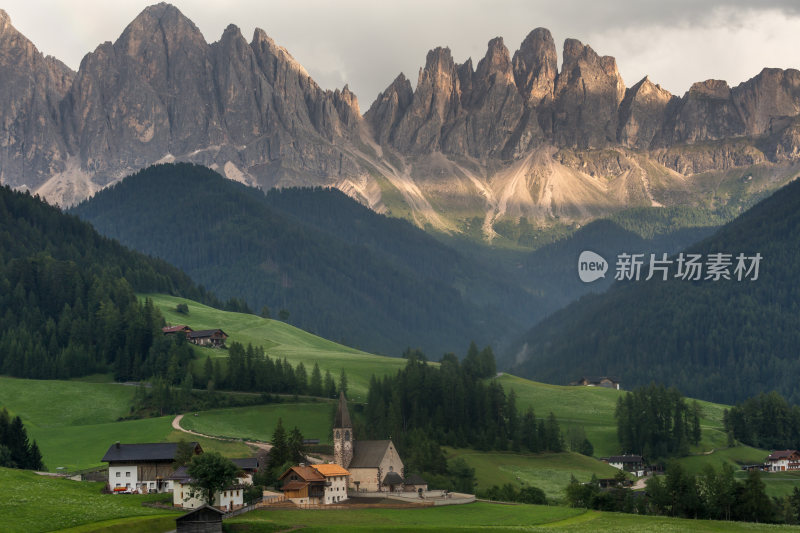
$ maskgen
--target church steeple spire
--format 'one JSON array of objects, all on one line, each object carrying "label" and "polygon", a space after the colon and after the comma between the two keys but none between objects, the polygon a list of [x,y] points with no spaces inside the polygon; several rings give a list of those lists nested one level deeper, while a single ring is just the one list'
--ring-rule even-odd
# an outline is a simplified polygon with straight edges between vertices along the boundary
[{"label": "church steeple spire", "polygon": [[352,425],[346,399],[343,391],[340,391],[340,395],[339,400],[334,426],[336,428],[352,428]]},{"label": "church steeple spire", "polygon": [[352,460],[353,456],[354,439],[352,433],[352,424],[344,393],[340,391],[340,396],[333,428],[334,456],[334,462],[344,468],[348,468]]}]

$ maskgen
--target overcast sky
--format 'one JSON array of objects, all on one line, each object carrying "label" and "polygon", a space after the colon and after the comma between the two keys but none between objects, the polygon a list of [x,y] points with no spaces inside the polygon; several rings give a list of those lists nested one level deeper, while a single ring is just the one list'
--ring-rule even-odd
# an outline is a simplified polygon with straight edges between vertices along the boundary
[{"label": "overcast sky", "polygon": [[[287,48],[323,88],[334,89],[348,83],[359,98],[362,113],[400,71],[415,83],[427,51],[436,46],[449,46],[457,63],[472,57],[474,64],[485,54],[487,41],[501,35],[512,55],[528,32],[539,26],[552,30],[560,58],[564,39],[570,36],[590,45],[601,55],[614,55],[627,87],[646,75],[673,93],[682,95],[693,82],[713,78],[726,80],[733,86],[757,74],[764,67],[800,68],[800,0],[788,0],[406,0],[402,2],[383,0],[294,1],[274,0],[176,0],[172,2],[199,27],[208,42],[217,41],[228,24],[237,24],[249,42],[256,27],[264,29],[277,43]],[[104,41],[114,41],[141,9],[154,2],[125,0],[5,0],[2,5],[17,29],[27,36],[43,53],[54,55],[76,70],[82,57]]]}]

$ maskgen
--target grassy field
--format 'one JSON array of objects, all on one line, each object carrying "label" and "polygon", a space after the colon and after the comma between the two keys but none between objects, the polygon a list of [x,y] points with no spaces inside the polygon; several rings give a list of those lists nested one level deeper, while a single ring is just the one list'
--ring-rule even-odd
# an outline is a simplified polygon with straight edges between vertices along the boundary
[{"label": "grassy field", "polygon": [[319,439],[321,443],[331,443],[331,430],[335,409],[335,402],[321,402],[316,403],[280,404],[224,409],[201,412],[196,416],[185,416],[181,422],[182,427],[208,435],[229,436],[265,441],[270,441],[279,418],[283,418],[283,424],[288,432],[296,425],[306,439]]},{"label": "grassy field", "polygon": [[[600,457],[619,453],[614,414],[617,399],[627,392],[599,387],[581,387],[553,385],[535,382],[504,373],[498,379],[506,391],[512,390],[516,391],[518,408],[523,413],[530,405],[538,417],[544,417],[553,412],[564,429],[572,424],[583,426],[589,439],[594,446],[595,456]],[[727,446],[727,438],[723,426],[723,411],[727,406],[703,401],[699,401],[701,412],[702,439],[699,445],[692,448],[691,452],[700,454],[714,450],[714,455]],[[761,461],[767,456],[766,452],[743,446],[732,450],[719,461],[710,460],[718,464],[726,458],[735,463],[749,463]],[[689,460],[692,465],[706,462],[704,458]],[[761,454],[759,461],[752,460],[757,454]]]},{"label": "grassy field", "polygon": [[522,486],[533,486],[542,489],[550,500],[563,500],[565,488],[573,475],[580,481],[589,481],[594,474],[599,478],[612,478],[619,470],[595,459],[574,453],[565,453],[521,454],[494,452],[479,452],[467,449],[453,449],[445,448],[447,459],[461,457],[475,470],[479,490],[485,490],[494,485],[501,486],[509,482],[518,488]]},{"label": "grassy field", "polygon": [[41,450],[45,464],[51,472],[60,469],[71,471],[102,465],[101,459],[110,445],[117,441],[129,443],[176,441],[181,438],[199,441],[204,449],[220,451],[231,457],[242,457],[250,454],[249,448],[241,443],[226,443],[211,439],[195,438],[174,430],[171,426],[172,416],[138,420],[116,421],[128,413],[135,388],[117,384],[50,380],[30,380],[0,377],[0,405],[22,418],[31,440],[35,439]]},{"label": "grassy field", "polygon": [[10,533],[14,532],[31,533],[58,530],[108,520],[141,516],[157,516],[174,518],[178,513],[141,506],[142,502],[157,499],[163,499],[163,495],[101,495],[102,483],[81,482],[43,477],[30,472],[0,468],[0,530]]},{"label": "grassy field", "polygon": [[[141,295],[151,298],[170,324],[185,324],[195,329],[205,329],[220,328],[229,335],[228,344],[234,341],[264,347],[270,357],[286,358],[294,365],[302,361],[310,375],[314,362],[318,363],[323,373],[328,369],[337,379],[343,368],[348,376],[350,397],[356,400],[365,399],[370,377],[374,375],[380,376],[395,372],[406,364],[403,359],[378,356],[350,348],[319,337],[277,320],[265,319],[253,315],[220,311],[189,300],[157,294]],[[226,358],[227,352],[223,350],[200,349],[200,354]],[[189,315],[178,314],[175,310],[177,303],[186,303],[189,308]]]},{"label": "grassy field", "polygon": [[608,531],[628,533],[644,533],[722,532],[800,531],[793,527],[699,520],[690,520],[609,513],[561,507],[525,505],[503,505],[478,502],[470,505],[432,508],[402,509],[324,510],[285,510],[257,511],[225,521],[229,531],[256,533],[297,529],[305,533],[321,531],[336,532],[431,531],[436,532],[490,530],[495,532],[516,531],[568,531],[585,532]]}]

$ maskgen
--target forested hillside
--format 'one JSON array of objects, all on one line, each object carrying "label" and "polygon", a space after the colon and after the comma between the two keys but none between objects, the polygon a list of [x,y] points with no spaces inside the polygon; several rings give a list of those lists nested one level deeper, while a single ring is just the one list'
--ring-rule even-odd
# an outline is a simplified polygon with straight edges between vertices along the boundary
[{"label": "forested hillside", "polygon": [[511,303],[530,301],[513,288],[473,270],[464,258],[406,222],[387,218],[368,210],[337,191],[307,190],[276,192],[269,195],[223,178],[205,167],[186,164],[153,166],[102,192],[74,209],[76,214],[92,223],[100,232],[138,250],[164,259],[186,271],[193,279],[223,297],[242,297],[256,312],[268,307],[274,317],[283,308],[292,324],[325,337],[374,352],[397,355],[407,346],[418,346],[432,353],[443,353],[471,340],[488,345],[513,329],[513,316],[501,307],[506,295]]},{"label": "forested hillside", "polygon": [[658,277],[648,281],[629,281],[617,283],[605,294],[587,296],[556,313],[532,329],[519,344],[519,352],[524,361],[515,369],[524,376],[564,384],[584,374],[618,375],[626,388],[654,381],[676,386],[686,395],[722,402],[732,403],[763,391],[778,390],[794,403],[800,400],[795,378],[800,372],[800,361],[796,356],[800,338],[800,285],[796,282],[800,267],[800,183],[794,181],[719,230],[716,234],[686,251],[707,257],[711,253],[731,253],[734,259],[740,253],[750,256],[760,253],[763,258],[757,280],[706,280],[692,281],[675,278],[674,264],[667,282]]},{"label": "forested hillside", "polygon": [[99,235],[91,226],[31,196],[0,186],[0,347],[0,373],[21,377],[46,378],[63,378],[113,370],[118,379],[149,377],[166,367],[170,357],[174,356],[180,369],[192,354],[162,341],[159,329],[163,321],[151,303],[139,304],[134,291],[175,294],[207,301],[214,299],[204,291],[196,287],[188,276],[163,261],[147,257]]}]

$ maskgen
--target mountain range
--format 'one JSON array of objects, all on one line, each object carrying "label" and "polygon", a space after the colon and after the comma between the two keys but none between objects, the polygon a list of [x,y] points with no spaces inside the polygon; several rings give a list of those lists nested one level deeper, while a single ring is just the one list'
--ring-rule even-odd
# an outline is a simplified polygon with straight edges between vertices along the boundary
[{"label": "mountain range", "polygon": [[535,28],[512,55],[500,37],[490,40],[485,57],[456,64],[448,47],[430,50],[415,86],[401,73],[362,114],[357,97],[346,87],[336,91],[322,90],[291,55],[258,28],[249,43],[234,25],[229,26],[217,42],[208,43],[195,25],[174,6],[163,3],[148,7],[128,25],[116,41],[103,43],[84,57],[76,73],[53,57],[44,57],[0,10],[0,156],[0,182],[34,191],[52,202],[68,207],[136,171],[158,162],[186,161],[209,166],[228,178],[256,187],[322,186],[338,188],[376,211],[406,218],[423,227],[458,234],[469,221],[479,220],[484,238],[493,239],[498,221],[520,219],[539,224],[586,221],[635,206],[735,206],[789,181],[800,167],[800,71],[768,68],[733,89],[720,79],[698,82],[684,96],[674,96],[647,78],[627,88],[613,59],[574,39],[565,40],[559,69],[555,43],[548,29]]}]

